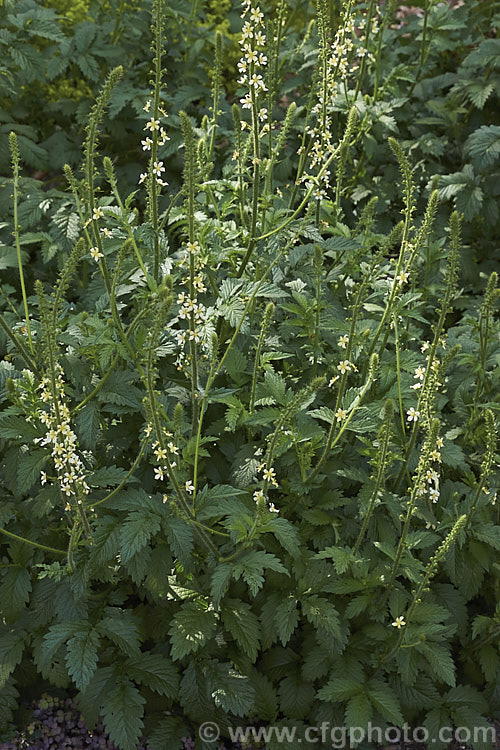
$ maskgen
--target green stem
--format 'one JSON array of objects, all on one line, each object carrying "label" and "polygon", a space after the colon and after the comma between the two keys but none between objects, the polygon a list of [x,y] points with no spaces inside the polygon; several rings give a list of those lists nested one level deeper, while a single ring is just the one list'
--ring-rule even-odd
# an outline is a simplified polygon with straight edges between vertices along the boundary
[{"label": "green stem", "polygon": [[96,502],[89,502],[89,507],[93,509],[99,505],[107,501],[121,490],[135,470],[139,463],[143,455],[148,441],[146,437],[142,443],[138,454],[131,467],[129,471],[117,487],[116,487],[107,495],[103,498]]},{"label": "green stem", "polygon": [[40,377],[39,371],[34,361],[22,342],[8,325],[0,313],[0,325],[9,339],[10,339],[27,365],[30,370],[38,377]]},{"label": "green stem", "polygon": [[368,15],[366,21],[366,32],[364,42],[365,54],[362,58],[360,69],[359,71],[357,83],[354,95],[353,102],[355,102],[360,91],[364,74],[366,63],[366,59],[368,55],[368,47],[371,31],[371,21],[373,14],[375,4],[375,0],[370,0]]},{"label": "green stem", "polygon": [[376,361],[372,359],[367,380],[365,384],[350,406],[348,415],[344,421],[336,437],[334,437],[336,424],[333,417],[331,426],[324,451],[315,468],[307,478],[307,482],[312,481],[317,475],[322,465],[327,459],[330,452],[336,445],[346,429],[360,405],[363,398],[370,387],[373,381],[375,373],[375,368],[378,363],[378,357]]},{"label": "green stem", "polygon": [[[121,354],[116,354],[113,360],[97,385],[90,394],[87,395],[71,412],[71,416],[73,416],[91,400],[94,398],[101,389],[114,370],[120,358]],[[137,323],[146,313],[148,309],[144,309],[139,312],[126,331],[126,336],[128,337]]]},{"label": "green stem", "polygon": [[[165,450],[163,435],[158,417],[156,405],[156,397],[154,391],[152,360],[152,346],[150,346],[148,353],[148,361],[146,371],[146,382],[156,437],[161,449]],[[194,520],[194,514],[182,491],[173,468],[169,459],[166,457],[165,462],[169,478],[173,486],[182,509],[187,519]],[[206,533],[202,528],[198,528],[198,532],[207,549],[213,553],[216,558],[218,558],[218,550]]]},{"label": "green stem", "polygon": [[59,554],[66,555],[66,551],[44,545],[25,538],[7,530],[0,527],[0,533],[1,533],[17,541],[31,545],[42,550]]},{"label": "green stem", "polygon": [[[252,211],[248,245],[246,253],[236,275],[236,279],[241,277],[253,253],[256,242],[256,232],[258,213],[258,204],[260,180],[260,153],[259,130],[259,122],[257,110],[257,97],[254,87],[252,87],[252,130],[254,158],[254,166],[252,188]],[[254,63],[250,72],[253,73]]]},{"label": "green stem", "polygon": [[31,332],[31,328],[28,307],[27,297],[24,278],[22,263],[18,219],[18,190],[19,168],[18,159],[13,158],[13,189],[14,229],[13,233],[15,240],[18,267],[23,300],[29,346],[32,356],[34,356],[34,351]]},{"label": "green stem", "polygon": [[356,542],[353,549],[353,555],[356,555],[363,539],[378,496],[382,481],[385,468],[390,436],[390,431],[387,426],[384,437],[380,459],[375,485],[366,514],[363,520],[363,523]]},{"label": "green stem", "polygon": [[397,322],[397,314],[393,314],[393,319],[395,338],[396,361],[397,371],[398,399],[402,431],[402,436],[405,450],[406,452],[405,425],[404,413],[402,399],[401,372],[399,341],[399,336]]},{"label": "green stem", "polygon": [[115,46],[118,38],[119,26],[120,18],[124,11],[125,5],[125,0],[120,0],[120,4],[116,13],[114,27],[111,36],[110,40],[112,45]]}]

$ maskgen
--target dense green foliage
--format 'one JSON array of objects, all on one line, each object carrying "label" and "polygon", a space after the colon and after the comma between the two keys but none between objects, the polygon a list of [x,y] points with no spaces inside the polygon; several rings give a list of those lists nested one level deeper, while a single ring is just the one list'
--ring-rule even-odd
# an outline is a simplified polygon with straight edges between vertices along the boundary
[{"label": "dense green foliage", "polygon": [[260,9],[221,2],[71,3],[3,0],[0,157],[1,162],[0,331],[0,731],[8,735],[19,695],[53,686],[73,694],[89,725],[100,719],[121,750],[133,750],[143,734],[153,748],[181,748],[180,738],[202,722],[349,726],[423,724],[435,738],[440,726],[486,726],[486,719],[500,716],[500,591],[497,426],[499,403],[500,328],[497,318],[500,126],[495,119],[500,85],[494,3],[476,0],[457,7],[427,1],[422,13],[399,18],[396,3],[263,2]]}]

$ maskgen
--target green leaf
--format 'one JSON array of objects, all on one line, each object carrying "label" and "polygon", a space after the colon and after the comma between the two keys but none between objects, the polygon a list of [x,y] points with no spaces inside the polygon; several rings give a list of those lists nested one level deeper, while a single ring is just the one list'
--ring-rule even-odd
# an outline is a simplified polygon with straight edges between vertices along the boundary
[{"label": "green leaf", "polygon": [[337,702],[347,700],[364,692],[363,684],[348,677],[333,677],[318,691],[317,696],[321,701]]},{"label": "green leaf", "polygon": [[340,623],[338,613],[334,605],[325,599],[315,595],[306,598],[302,598],[302,610],[306,618],[317,628],[323,629],[336,638],[341,639]]},{"label": "green leaf", "polygon": [[222,622],[231,635],[236,641],[241,649],[250,659],[252,663],[257,659],[260,643],[260,624],[258,619],[251,609],[250,605],[239,600],[233,599],[229,599],[225,601],[221,611]]},{"label": "green leaf", "polygon": [[212,661],[204,670],[210,694],[216,705],[225,711],[240,716],[248,715],[254,706],[255,692],[249,679],[232,668],[231,665]]},{"label": "green leaf", "polygon": [[[96,445],[99,432],[100,422],[100,412],[98,403],[95,401],[90,401],[78,412],[75,418],[76,430],[81,446],[87,449],[92,449]],[[96,485],[99,486],[108,486],[106,485]]]},{"label": "green leaf", "polygon": [[179,559],[185,568],[190,568],[192,561],[192,552],[194,545],[194,541],[192,528],[182,518],[169,517],[164,523],[166,530],[168,542],[174,555]]},{"label": "green leaf", "polygon": [[300,616],[297,606],[297,601],[294,597],[290,596],[275,608],[274,620],[277,632],[283,646],[287,644],[291,636],[298,624]]},{"label": "green leaf", "polygon": [[467,138],[465,146],[467,152],[477,164],[480,169],[491,168],[500,157],[500,126],[496,125],[483,125],[477,129]]},{"label": "green leaf", "polygon": [[185,602],[180,610],[174,615],[169,630],[171,638],[171,653],[174,660],[180,659],[190,653],[196,652],[211,639],[217,626],[218,619],[215,612],[205,609],[200,604],[193,602]]},{"label": "green leaf", "polygon": [[17,490],[19,494],[25,494],[40,477],[40,473],[45,466],[49,458],[47,452],[42,450],[32,450],[26,453],[21,452],[19,456],[19,462],[17,472]]},{"label": "green leaf", "polygon": [[66,664],[70,675],[73,679],[76,685],[79,690],[85,690],[97,667],[98,655],[97,653],[100,639],[96,630],[88,623],[75,626],[76,633],[68,640],[67,649]]},{"label": "green leaf", "polygon": [[474,536],[481,541],[485,542],[496,550],[500,550],[500,526],[496,526],[490,523],[484,523],[474,528]]},{"label": "green leaf", "polygon": [[456,681],[455,676],[455,666],[452,658],[448,650],[443,646],[437,643],[432,643],[431,642],[418,644],[416,647],[419,652],[425,656],[431,670],[437,679],[455,688]]},{"label": "green leaf", "polygon": [[90,564],[99,566],[115,558],[119,550],[121,525],[117,519],[110,517],[104,517],[96,528],[90,553]]},{"label": "green leaf", "polygon": [[262,586],[264,582],[264,578],[263,573],[264,569],[269,569],[289,576],[289,574],[277,557],[261,550],[255,550],[246,553],[240,557],[239,562],[234,567],[233,576],[237,580],[242,577],[248,585],[252,594],[256,595],[258,591]]},{"label": "green leaf", "polygon": [[64,621],[51,626],[43,638],[41,650],[41,657],[40,664],[44,667],[49,666],[50,662],[62,645],[68,642],[68,641],[76,631],[78,627],[78,623],[68,621]]},{"label": "green leaf", "polygon": [[23,655],[26,635],[23,631],[17,631],[14,629],[8,629],[0,623],[0,690],[4,690],[8,679],[14,670],[18,663],[20,663]]},{"label": "green leaf", "polygon": [[468,707],[480,713],[488,711],[488,704],[485,698],[473,687],[469,685],[459,685],[446,693],[443,697],[444,703],[451,709],[456,709],[460,707]]},{"label": "green leaf", "polygon": [[159,531],[160,525],[160,517],[149,512],[133,511],[127,517],[121,527],[120,539],[121,543],[121,558],[123,563],[127,563],[131,558],[147,544],[151,537]]},{"label": "green leaf", "polygon": [[0,610],[3,617],[8,621],[16,619],[20,614],[29,600],[30,593],[32,589],[31,577],[29,572],[25,567],[16,566],[4,569],[2,577],[2,583],[0,587]]},{"label": "green leaf", "polygon": [[404,718],[401,711],[401,707],[398,699],[392,688],[381,680],[370,680],[366,687],[366,693],[374,707],[383,717],[396,726],[402,726],[404,723]]},{"label": "green leaf", "polygon": [[271,370],[267,370],[264,376],[264,381],[263,386],[267,394],[272,396],[278,404],[282,405],[285,403],[286,381],[279,375]]},{"label": "green leaf", "polygon": [[87,481],[90,486],[97,487],[107,487],[114,486],[120,483],[128,473],[124,468],[113,466],[103,467],[89,474],[87,478]]},{"label": "green leaf", "polygon": [[297,529],[286,519],[282,518],[272,518],[261,526],[259,528],[259,533],[271,532],[292,557],[296,557],[298,554],[300,545],[300,541]]},{"label": "green leaf", "polygon": [[478,660],[484,675],[487,682],[495,682],[497,676],[500,672],[500,660],[497,649],[494,646],[487,644],[479,648],[478,653]]},{"label": "green leaf", "polygon": [[250,679],[255,692],[255,711],[260,720],[272,721],[277,717],[278,711],[278,702],[276,692],[270,679],[260,672],[255,669],[250,676]]},{"label": "green leaf", "polygon": [[322,559],[332,559],[336,572],[339,574],[346,572],[354,560],[351,549],[347,547],[342,548],[334,546],[329,546],[316,554],[315,557]]},{"label": "green leaf", "polygon": [[135,681],[146,686],[150,689],[161,695],[171,698],[176,698],[179,684],[179,678],[177,670],[171,661],[161,654],[147,653],[142,653],[141,655],[127,662],[127,674]]},{"label": "green leaf", "polygon": [[233,566],[227,563],[221,563],[223,564],[218,564],[212,574],[210,591],[213,599],[214,608],[218,608],[219,605],[222,598],[226,592],[229,586],[233,571]]},{"label": "green leaf", "polygon": [[12,683],[9,681],[2,687],[0,687],[0,727],[8,728],[13,720],[13,712],[17,707],[18,703],[19,693]]},{"label": "green leaf", "polygon": [[118,674],[103,693],[102,702],[102,715],[105,728],[109,735],[111,740],[123,750],[136,750],[143,726],[142,718],[146,701],[137,688],[128,677],[122,674]]},{"label": "green leaf", "polygon": [[97,630],[101,635],[106,637],[126,654],[132,658],[137,656],[140,652],[140,643],[141,641],[136,622],[134,620],[132,612],[115,607],[106,607],[106,616],[97,624]]},{"label": "green leaf", "polygon": [[189,729],[184,719],[178,716],[164,716],[159,723],[148,737],[148,746],[153,750],[183,750],[185,749],[184,738],[189,735]]},{"label": "green leaf", "polygon": [[19,438],[25,442],[31,442],[31,440],[39,435],[38,430],[26,420],[26,417],[12,413],[5,413],[0,416],[0,438],[11,439]]},{"label": "green leaf", "polygon": [[373,718],[373,709],[372,704],[364,692],[353,697],[348,700],[345,715],[345,726],[350,727],[367,727],[368,723]]},{"label": "green leaf", "polygon": [[299,674],[291,674],[283,679],[280,683],[278,691],[279,695],[281,712],[286,716],[292,716],[293,718],[302,719],[307,718],[315,696],[315,690],[312,684],[308,682],[304,682]]}]

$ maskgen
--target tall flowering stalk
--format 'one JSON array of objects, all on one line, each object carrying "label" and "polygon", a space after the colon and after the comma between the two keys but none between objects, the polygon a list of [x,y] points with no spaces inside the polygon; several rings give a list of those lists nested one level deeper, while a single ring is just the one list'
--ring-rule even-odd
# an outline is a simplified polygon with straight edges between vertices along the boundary
[{"label": "tall flowering stalk", "polygon": [[264,137],[269,129],[268,119],[269,115],[267,107],[262,105],[262,95],[268,91],[262,74],[267,65],[267,57],[265,53],[266,39],[264,32],[263,14],[259,6],[252,7],[251,0],[243,0],[241,16],[244,20],[240,42],[242,55],[238,63],[238,68],[240,75],[238,82],[242,85],[247,86],[248,90],[240,100],[243,109],[249,110],[251,115],[251,123],[241,119],[241,126],[244,131],[249,126],[253,149],[252,162],[253,167],[252,186],[251,217],[248,239],[247,250],[236,275],[241,277],[252,255],[255,245],[259,207],[259,194],[261,171],[261,158],[260,139]]},{"label": "tall flowering stalk", "polygon": [[13,188],[14,229],[13,234],[15,241],[18,266],[19,275],[25,315],[26,332],[31,355],[34,355],[34,350],[32,338],[30,319],[28,307],[26,290],[22,262],[18,218],[19,182],[19,167],[20,157],[16,133],[12,132],[9,135],[9,142],[11,153],[13,180],[12,178]]},{"label": "tall flowering stalk", "polygon": [[450,549],[454,544],[464,528],[466,521],[466,515],[461,515],[456,521],[452,528],[427,564],[417,587],[413,592],[412,599],[407,611],[403,616],[398,616],[392,625],[398,628],[399,633],[395,644],[391,649],[387,649],[380,659],[374,675],[378,673],[383,664],[395,655],[400,648],[404,646],[407,633],[407,628],[414,616],[415,611],[422,601],[423,596],[429,587],[429,583],[436,574],[439,566]]},{"label": "tall flowering stalk", "polygon": [[404,551],[412,517],[414,513],[418,499],[426,492],[427,483],[434,480],[434,471],[431,466],[436,448],[440,444],[438,436],[440,425],[439,419],[435,418],[429,426],[426,439],[423,444],[417,468],[412,478],[412,485],[409,489],[410,496],[407,502],[407,508],[396,553],[380,607],[383,607],[389,596],[399,569],[399,565]]}]

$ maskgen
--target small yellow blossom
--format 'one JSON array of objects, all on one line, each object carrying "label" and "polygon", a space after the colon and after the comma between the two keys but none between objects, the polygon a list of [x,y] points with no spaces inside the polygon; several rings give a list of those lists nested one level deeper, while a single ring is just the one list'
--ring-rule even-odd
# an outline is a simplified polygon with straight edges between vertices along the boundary
[{"label": "small yellow blossom", "polygon": [[400,629],[406,625],[406,623],[404,619],[404,617],[400,616],[396,618],[394,622],[392,622],[392,626],[397,628]]},{"label": "small yellow blossom", "polygon": [[104,257],[103,253],[101,253],[97,247],[91,247],[89,253],[90,255],[94,261],[98,262],[99,260],[100,259]]}]

